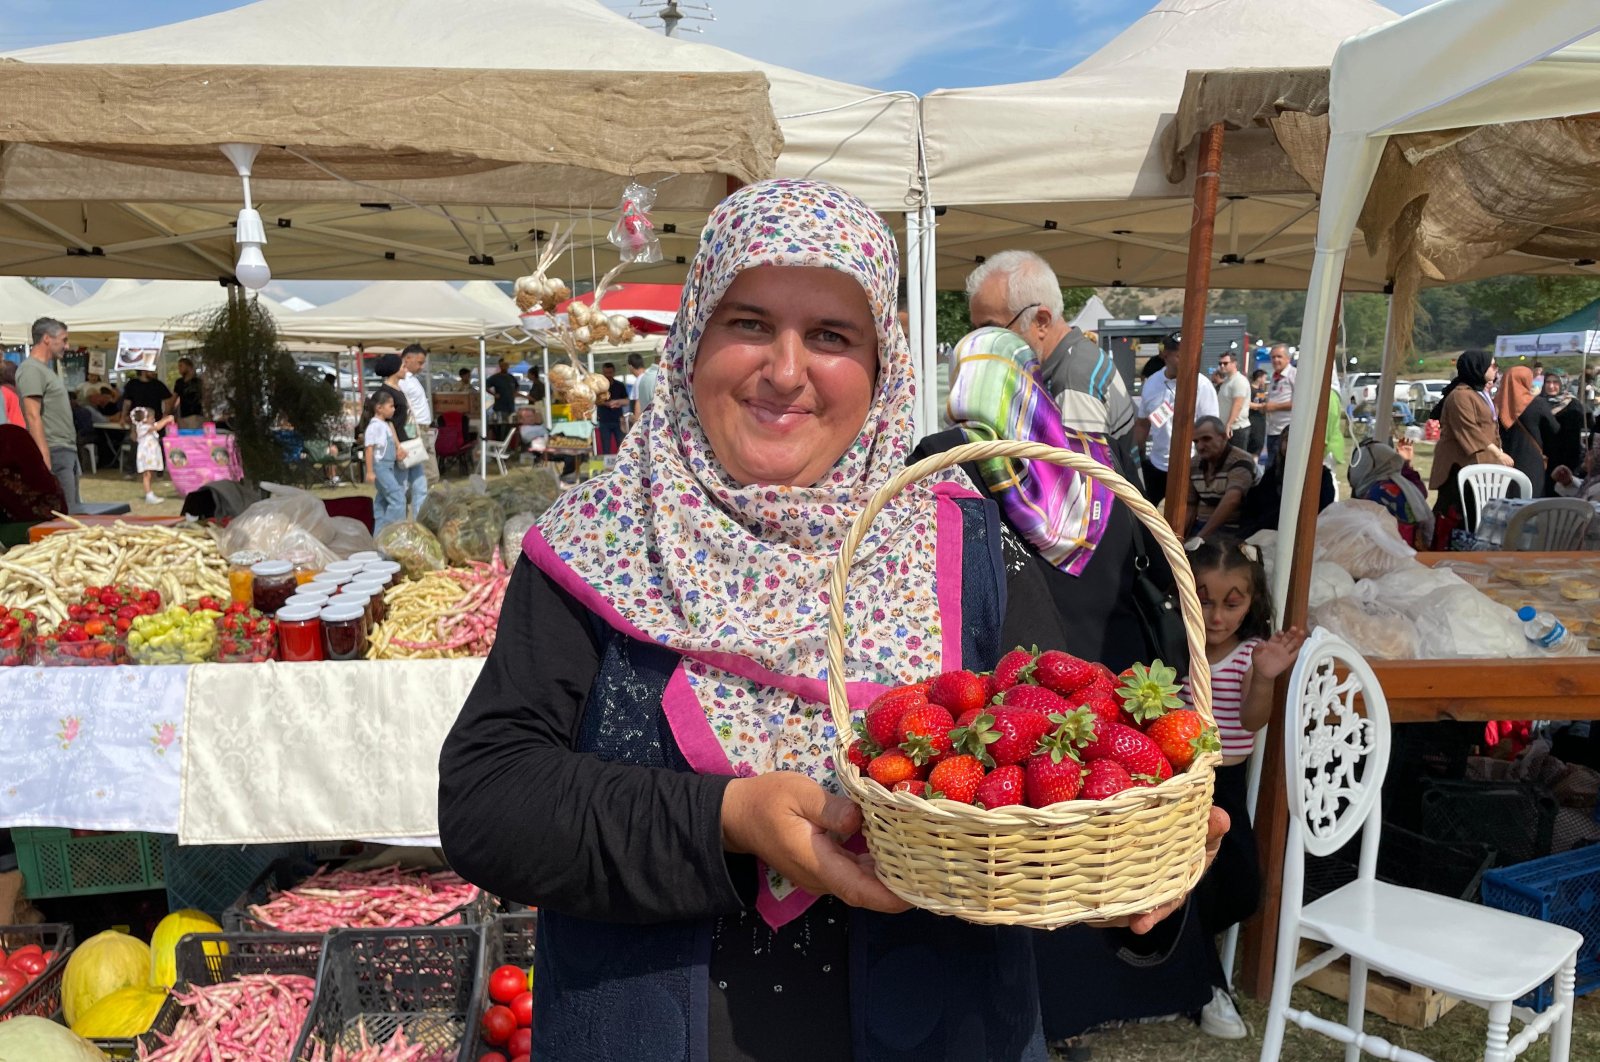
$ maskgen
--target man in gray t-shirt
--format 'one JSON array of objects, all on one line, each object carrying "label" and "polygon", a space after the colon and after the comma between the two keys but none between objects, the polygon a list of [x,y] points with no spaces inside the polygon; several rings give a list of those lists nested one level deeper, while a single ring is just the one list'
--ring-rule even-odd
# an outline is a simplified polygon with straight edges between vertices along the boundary
[{"label": "man in gray t-shirt", "polygon": [[67,347],[68,331],[65,325],[51,318],[39,318],[32,326],[33,347],[16,370],[17,390],[22,402],[26,428],[61,487],[70,513],[81,511],[78,486],[79,474],[76,431],[65,384],[55,370],[54,363]]},{"label": "man in gray t-shirt", "polygon": [[1229,445],[1248,452],[1250,389],[1248,382],[1239,370],[1236,357],[1231,351],[1221,355],[1218,366],[1220,381],[1217,386],[1219,416],[1223,419],[1229,434]]}]

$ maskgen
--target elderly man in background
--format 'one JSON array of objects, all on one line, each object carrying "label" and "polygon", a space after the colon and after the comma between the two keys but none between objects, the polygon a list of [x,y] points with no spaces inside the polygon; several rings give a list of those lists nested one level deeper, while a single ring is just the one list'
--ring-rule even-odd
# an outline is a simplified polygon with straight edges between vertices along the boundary
[{"label": "elderly man in background", "polygon": [[[1135,434],[1136,444],[1146,453],[1143,465],[1145,493],[1153,505],[1160,506],[1168,493],[1167,475],[1176,403],[1178,359],[1168,357],[1161,372],[1145,381],[1140,397]],[[1204,372],[1197,374],[1194,414],[1196,418],[1217,417],[1219,413],[1217,391]]]},{"label": "elderly man in background", "polygon": [[1244,503],[1255,482],[1256,462],[1254,457],[1241,447],[1231,442],[1222,420],[1214,416],[1203,416],[1196,420],[1193,438],[1195,458],[1190,467],[1189,510],[1192,516],[1192,536],[1203,540],[1222,533],[1236,533]]},{"label": "elderly man in background", "polygon": [[81,512],[79,488],[80,470],[76,429],[67,390],[54,364],[68,346],[68,327],[57,319],[43,317],[33,322],[31,330],[32,347],[16,371],[16,388],[20,397],[26,429],[62,490],[70,513]]},{"label": "elderly man in background", "polygon": [[1296,369],[1290,362],[1289,350],[1286,344],[1278,343],[1272,346],[1269,353],[1272,370],[1265,399],[1259,406],[1260,411],[1265,414],[1267,438],[1265,451],[1269,465],[1276,460],[1282,450],[1285,433],[1290,424],[1296,375]]},{"label": "elderly man in background", "polygon": [[431,486],[439,482],[441,477],[436,457],[435,442],[437,436],[431,404],[422,376],[426,369],[428,353],[422,345],[414,343],[404,348],[401,354],[402,368],[399,386],[407,399],[410,415],[415,424],[419,438],[423,441],[426,453],[424,472],[427,484]]}]

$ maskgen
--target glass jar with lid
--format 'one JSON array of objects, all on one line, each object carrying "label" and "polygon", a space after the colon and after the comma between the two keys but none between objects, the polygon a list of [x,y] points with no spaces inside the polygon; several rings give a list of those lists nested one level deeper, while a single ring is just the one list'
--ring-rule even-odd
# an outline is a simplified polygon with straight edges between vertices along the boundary
[{"label": "glass jar with lid", "polygon": [[279,660],[286,662],[311,662],[325,659],[321,619],[322,608],[313,604],[295,604],[282,607],[276,617]]},{"label": "glass jar with lid", "polygon": [[325,572],[334,572],[353,576],[362,570],[367,562],[347,559],[334,561],[327,564],[324,569]]},{"label": "glass jar with lid", "polygon": [[253,550],[243,550],[228,556],[228,577],[231,602],[241,604],[253,604],[253,578],[251,572],[252,566],[267,559],[264,553]]},{"label": "glass jar with lid", "polygon": [[369,611],[372,626],[382,623],[386,615],[385,594],[385,583],[378,577],[365,575],[344,586],[344,595],[352,595],[367,594],[371,603]]},{"label": "glass jar with lid", "polygon": [[379,576],[383,578],[386,587],[391,589],[398,583],[402,576],[402,566],[396,562],[390,561],[367,562],[361,577]]},{"label": "glass jar with lid", "polygon": [[374,608],[371,594],[364,591],[359,592],[352,589],[351,584],[346,584],[336,598],[330,599],[330,604],[352,604],[360,607],[362,611],[365,632],[370,633],[374,625]]},{"label": "glass jar with lid", "polygon": [[284,608],[288,608],[302,605],[313,605],[319,609],[329,603],[331,595],[316,589],[313,585],[309,584],[300,587],[285,603]]},{"label": "glass jar with lid", "polygon": [[307,587],[316,591],[326,593],[330,596],[337,594],[342,586],[350,581],[351,576],[346,573],[323,571],[313,578]]},{"label": "glass jar with lid", "polygon": [[338,603],[325,606],[321,612],[323,647],[326,659],[344,661],[362,659],[366,649],[365,611],[362,605]]},{"label": "glass jar with lid", "polygon": [[371,550],[366,551],[360,551],[350,554],[347,560],[354,561],[359,561],[365,563],[379,561],[383,561],[383,555],[377,551]]},{"label": "glass jar with lid", "polygon": [[251,566],[252,584],[252,602],[255,609],[272,616],[295,591],[298,585],[295,577],[293,565],[287,561],[267,560]]}]

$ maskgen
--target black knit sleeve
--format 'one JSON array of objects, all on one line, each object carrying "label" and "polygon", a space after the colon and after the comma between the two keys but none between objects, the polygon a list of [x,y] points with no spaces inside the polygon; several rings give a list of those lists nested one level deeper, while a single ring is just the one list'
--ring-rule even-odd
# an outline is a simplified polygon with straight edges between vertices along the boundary
[{"label": "black knit sleeve", "polygon": [[584,707],[599,668],[600,650],[587,611],[524,558],[511,576],[494,646],[440,753],[438,814],[441,842],[451,866],[466,878],[502,897],[581,917],[615,922],[646,923],[708,917],[742,907],[721,843],[720,804],[728,778],[609,762],[573,749]]}]

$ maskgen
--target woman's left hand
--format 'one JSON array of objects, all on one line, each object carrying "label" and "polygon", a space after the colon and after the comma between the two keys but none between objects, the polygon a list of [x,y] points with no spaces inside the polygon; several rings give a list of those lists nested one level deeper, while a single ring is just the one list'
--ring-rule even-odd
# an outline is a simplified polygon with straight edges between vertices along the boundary
[{"label": "woman's left hand", "polygon": [[[1137,935],[1147,934],[1168,917],[1182,908],[1189,898],[1188,893],[1181,897],[1145,913],[1121,919],[1086,923],[1097,928],[1127,928]],[[1227,812],[1213,805],[1208,821],[1204,869],[1202,875],[1209,870],[1219,852],[1221,841],[1230,828],[1230,820]]]}]

